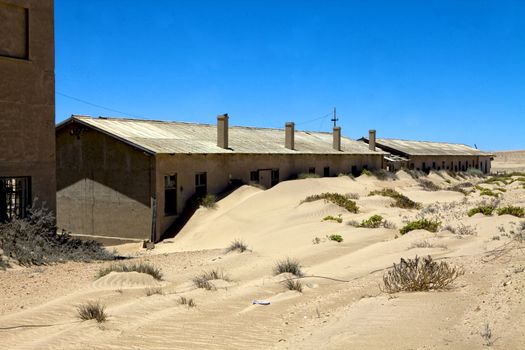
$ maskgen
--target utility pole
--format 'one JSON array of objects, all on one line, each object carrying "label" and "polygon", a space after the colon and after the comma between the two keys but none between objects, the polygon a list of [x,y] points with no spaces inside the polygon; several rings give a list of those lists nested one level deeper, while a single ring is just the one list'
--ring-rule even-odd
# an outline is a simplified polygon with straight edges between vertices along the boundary
[{"label": "utility pole", "polygon": [[334,128],[338,125],[336,124],[339,119],[337,118],[336,111],[336,107],[334,107],[333,114],[333,118],[330,120],[333,121],[334,125]]}]

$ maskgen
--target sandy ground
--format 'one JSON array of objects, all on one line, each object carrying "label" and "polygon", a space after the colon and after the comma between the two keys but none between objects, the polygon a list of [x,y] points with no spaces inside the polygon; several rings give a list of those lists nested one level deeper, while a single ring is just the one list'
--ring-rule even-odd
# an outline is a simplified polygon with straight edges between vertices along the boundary
[{"label": "sandy ground", "polygon": [[[146,261],[160,268],[165,278],[160,282],[147,275],[136,273],[112,273],[99,279],[95,278],[97,271],[110,263],[68,263],[52,266],[10,269],[0,273],[0,338],[3,349],[354,349],[479,349],[486,345],[480,334],[487,323],[492,331],[493,349],[524,349],[525,340],[525,248],[512,239],[523,219],[505,215],[501,216],[465,215],[468,209],[485,200],[476,193],[467,195],[450,191],[425,192],[407,173],[399,173],[396,181],[380,181],[372,177],[362,176],[356,179],[345,177],[285,181],[266,192],[246,185],[218,203],[215,209],[201,208],[177,237],[158,244],[154,250],[146,251],[133,244],[118,246],[119,252],[133,257],[132,261]],[[449,291],[387,294],[381,291],[382,275],[398,259],[429,254],[466,270]],[[475,231],[475,235],[458,235],[446,230],[436,233],[418,230],[399,237],[398,229],[407,221],[422,216],[435,218],[452,227],[467,225]],[[301,280],[304,286],[303,293],[287,290],[282,283],[286,275],[273,276],[275,261],[289,256],[299,260],[307,277]],[[306,196],[323,192],[353,193],[358,195],[359,213],[353,214],[323,201],[300,204]],[[368,195],[371,190],[393,188],[424,205],[422,210],[407,210],[390,207],[391,198]],[[78,320],[76,306],[94,299],[106,305],[109,317],[106,323]],[[212,281],[217,290],[208,291],[194,287],[192,277],[212,269],[221,269],[231,279]],[[507,191],[500,195],[501,203],[525,206],[525,188],[517,182],[504,186]],[[398,227],[370,229],[350,226],[347,221],[368,219],[372,214],[379,214]],[[428,179],[443,187],[465,180],[431,173]],[[236,238],[245,240],[251,251],[226,253],[225,249]],[[181,296],[194,299],[197,307],[189,308],[177,303]],[[325,215],[342,216],[343,223],[321,221]],[[329,234],[340,234],[345,239],[342,243],[326,240]],[[254,299],[269,300],[271,305],[251,305]],[[414,248],[414,243],[429,242],[430,248]],[[157,288],[163,294],[146,295]],[[319,244],[312,243],[318,236]],[[491,188],[502,186],[482,185]]]}]

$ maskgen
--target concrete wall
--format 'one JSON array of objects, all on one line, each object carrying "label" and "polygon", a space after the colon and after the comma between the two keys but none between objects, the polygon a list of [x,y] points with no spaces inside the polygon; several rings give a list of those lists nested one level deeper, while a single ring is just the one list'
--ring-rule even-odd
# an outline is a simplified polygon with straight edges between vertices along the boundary
[{"label": "concrete wall", "polygon": [[470,156],[412,156],[408,163],[409,169],[425,171],[431,169],[440,170],[463,171],[467,170],[469,168],[475,168],[479,169],[485,173],[490,173],[490,157]]},{"label": "concrete wall", "polygon": [[54,9],[52,0],[0,0],[0,177],[30,176],[32,181],[32,196],[46,202],[48,208],[55,210],[55,145],[54,116],[55,112],[54,91]]},{"label": "concrete wall", "polygon": [[330,167],[330,176],[335,176],[340,173],[349,173],[354,165],[359,172],[364,167],[371,169],[380,169],[382,165],[382,155],[263,155],[233,154],[227,155],[158,155],[156,165],[157,170],[156,174],[158,211],[157,238],[174,223],[178,216],[164,216],[164,176],[177,174],[177,208],[179,214],[186,202],[195,192],[195,173],[207,172],[208,193],[217,194],[227,187],[230,180],[240,180],[245,183],[250,183],[250,172],[265,169],[279,169],[279,181],[283,181],[295,176],[299,173],[308,173],[310,168],[315,167],[315,172],[323,177],[325,167]]},{"label": "concrete wall", "polygon": [[153,189],[150,185],[154,176],[154,158],[102,133],[73,124],[57,130],[57,219],[58,227],[76,234],[141,239],[150,239],[152,218],[151,204]]}]

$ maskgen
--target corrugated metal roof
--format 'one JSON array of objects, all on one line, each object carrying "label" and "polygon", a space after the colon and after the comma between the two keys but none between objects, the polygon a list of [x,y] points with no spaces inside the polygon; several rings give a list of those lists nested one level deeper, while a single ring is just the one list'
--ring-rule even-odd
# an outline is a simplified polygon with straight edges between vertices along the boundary
[{"label": "corrugated metal roof", "polygon": [[468,146],[463,144],[448,143],[440,142],[418,141],[394,139],[378,138],[376,140],[376,144],[380,149],[383,145],[386,152],[386,147],[399,151],[412,156],[422,156],[429,155],[438,156],[445,155],[449,156],[474,155],[485,155],[490,156],[490,154]]},{"label": "corrugated metal roof", "polygon": [[141,149],[160,154],[183,153],[196,153],[200,154],[221,153],[278,154],[296,154],[300,153],[313,154],[383,154],[380,150],[376,152],[370,151],[366,144],[345,137],[341,138],[341,151],[337,151],[332,148],[332,133],[317,132],[295,131],[295,150],[290,150],[284,147],[285,137],[284,129],[257,128],[233,126],[229,127],[229,149],[224,149],[217,146],[217,125],[175,122],[113,118],[96,118],[85,116],[73,116],[56,126],[58,128],[71,122],[76,121],[89,126]]}]

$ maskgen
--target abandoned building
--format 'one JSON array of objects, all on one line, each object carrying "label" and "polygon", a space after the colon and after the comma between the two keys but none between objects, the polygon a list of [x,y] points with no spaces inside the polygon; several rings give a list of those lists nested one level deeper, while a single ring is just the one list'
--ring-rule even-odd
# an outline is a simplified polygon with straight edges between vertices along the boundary
[{"label": "abandoned building", "polygon": [[465,171],[470,168],[474,168],[478,169],[484,173],[490,173],[491,166],[492,154],[481,151],[463,144],[437,142],[401,140],[397,139],[376,138],[376,130],[369,130],[369,138],[363,137],[358,140],[368,144],[371,150],[379,149],[385,152],[384,161],[384,168],[390,171],[396,171],[402,169],[407,169],[428,172],[431,170]]},{"label": "abandoned building", "polygon": [[54,8],[52,0],[0,0],[0,222],[16,217],[24,217],[27,213],[27,209],[37,197],[40,203],[45,202],[47,208],[55,211],[55,130],[54,51]]},{"label": "abandoned building", "polygon": [[341,127],[335,127],[333,133],[296,131],[293,123],[286,123],[285,129],[273,129],[230,126],[228,115],[220,115],[216,125],[78,116],[73,116],[56,126],[57,155],[57,214],[58,226],[75,234],[130,239],[150,239],[157,242],[180,215],[188,200],[196,194],[218,194],[233,183],[256,183],[267,188],[302,173],[314,173],[320,176],[334,176],[340,173],[359,173],[363,168],[378,169],[382,168],[383,152],[369,150],[365,144],[341,136]]}]

